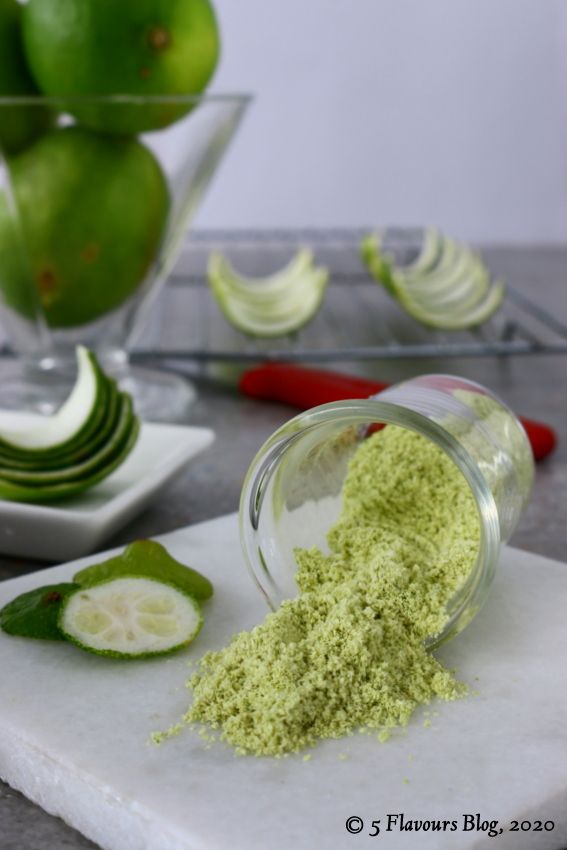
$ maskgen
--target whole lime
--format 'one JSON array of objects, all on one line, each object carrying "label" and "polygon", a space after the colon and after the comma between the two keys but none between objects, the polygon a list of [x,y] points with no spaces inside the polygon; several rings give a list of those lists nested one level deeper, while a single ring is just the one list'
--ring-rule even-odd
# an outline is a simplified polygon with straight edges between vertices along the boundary
[{"label": "whole lime", "polygon": [[[216,18],[209,0],[30,0],[24,8],[24,40],[29,63],[37,83],[46,94],[70,96],[75,95],[117,95],[154,96],[195,95],[202,92],[213,75],[219,56],[219,33]],[[105,105],[69,102],[68,108],[84,125],[103,132],[132,134],[165,127],[190,110],[192,104],[162,100],[153,103]]]},{"label": "whole lime", "polygon": [[[22,7],[14,0],[0,0],[0,96],[22,96],[37,95],[38,91],[27,66],[22,45],[21,24]],[[24,148],[34,140],[37,136],[48,128],[52,121],[52,116],[49,110],[40,104],[34,105],[13,105],[1,104],[0,109],[0,146],[5,153],[14,153]]]},{"label": "whole lime", "polygon": [[[70,127],[48,133],[28,150],[8,160],[16,212],[4,196],[0,196],[0,286],[7,304],[29,318],[33,313],[32,291],[37,293],[47,323],[54,328],[79,326],[95,320],[121,305],[140,286],[157,254],[166,223],[169,204],[168,190],[161,168],[151,152],[139,141],[99,135],[78,127]],[[17,214],[18,226],[13,223]]]}]

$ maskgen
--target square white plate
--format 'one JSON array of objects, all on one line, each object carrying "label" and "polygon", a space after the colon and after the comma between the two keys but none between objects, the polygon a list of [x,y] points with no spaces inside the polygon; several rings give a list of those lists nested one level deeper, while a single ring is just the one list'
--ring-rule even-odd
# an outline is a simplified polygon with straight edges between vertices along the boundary
[{"label": "square white plate", "polygon": [[[0,553],[10,555],[49,560],[67,560],[77,558],[89,553],[147,506],[158,491],[184,470],[190,461],[214,441],[214,433],[211,429],[154,423],[143,423],[137,444],[128,458],[111,476],[83,494],[48,505],[23,504],[0,500]],[[37,420],[37,415],[0,411],[0,426],[13,428],[28,425]]]}]

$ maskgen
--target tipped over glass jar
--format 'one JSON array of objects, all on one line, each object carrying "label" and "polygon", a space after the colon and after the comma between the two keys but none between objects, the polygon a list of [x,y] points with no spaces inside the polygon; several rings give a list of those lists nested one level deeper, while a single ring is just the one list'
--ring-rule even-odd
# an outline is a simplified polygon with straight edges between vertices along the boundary
[{"label": "tipped over glass jar", "polygon": [[433,649],[461,631],[475,617],[485,601],[496,570],[501,544],[509,540],[529,499],[534,475],[533,454],[523,426],[513,412],[485,387],[471,381],[450,375],[426,375],[402,383],[367,399],[336,402],[308,410],[285,424],[265,443],[252,462],[242,490],[240,517],[242,546],[250,572],[269,606],[275,610],[283,600],[297,596],[295,550],[317,546],[323,553],[328,551],[327,535],[340,516],[342,490],[352,457],[362,442],[381,427],[391,425],[408,429],[435,443],[461,471],[473,494],[480,525],[478,556],[467,579],[447,605],[445,625],[441,632],[428,638],[427,644]]}]

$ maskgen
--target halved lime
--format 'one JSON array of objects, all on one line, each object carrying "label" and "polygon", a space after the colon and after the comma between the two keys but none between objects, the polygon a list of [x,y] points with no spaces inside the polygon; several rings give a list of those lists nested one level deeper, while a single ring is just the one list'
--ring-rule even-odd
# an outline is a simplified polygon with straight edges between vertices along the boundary
[{"label": "halved lime", "polygon": [[129,575],[137,575],[164,581],[171,584],[200,601],[205,601],[213,595],[213,586],[207,578],[192,568],[182,564],[172,557],[164,546],[154,540],[137,540],[127,546],[123,553],[101,563],[89,566],[76,573],[73,580],[81,585],[87,586],[111,579]]},{"label": "halved lime", "polygon": [[132,659],[167,654],[185,647],[195,638],[202,626],[203,620],[199,606],[195,599],[172,585],[146,577],[131,576],[114,579],[75,591],[66,598],[59,615],[59,627],[65,638],[88,652],[117,658]]}]

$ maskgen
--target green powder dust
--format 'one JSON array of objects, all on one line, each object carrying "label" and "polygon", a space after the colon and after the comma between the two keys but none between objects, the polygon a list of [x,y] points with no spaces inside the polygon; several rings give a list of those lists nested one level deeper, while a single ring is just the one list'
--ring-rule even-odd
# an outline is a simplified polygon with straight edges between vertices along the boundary
[{"label": "green powder dust", "polygon": [[351,460],[343,489],[341,517],[328,535],[329,555],[315,548],[297,551],[299,597],[285,602],[252,631],[237,634],[225,649],[205,654],[190,682],[194,700],[184,719],[187,724],[203,724],[216,730],[240,754],[280,756],[312,746],[319,739],[338,738],[361,730],[379,732],[407,724],[416,708],[438,698],[451,701],[466,694],[467,689],[425,649],[424,638],[438,634],[447,622],[446,604],[467,579],[477,556],[480,535],[477,510],[469,486],[456,466],[437,446],[416,433],[390,425],[362,442]]}]

